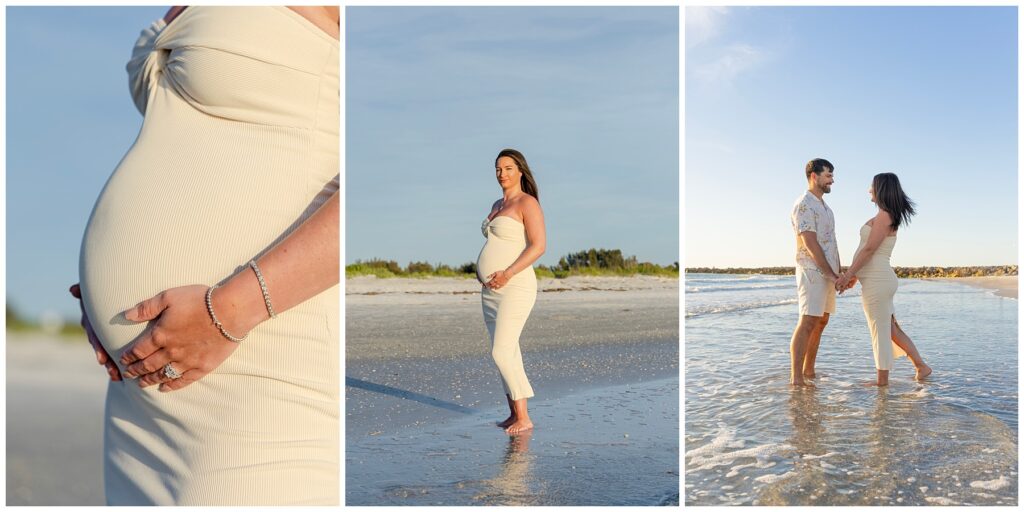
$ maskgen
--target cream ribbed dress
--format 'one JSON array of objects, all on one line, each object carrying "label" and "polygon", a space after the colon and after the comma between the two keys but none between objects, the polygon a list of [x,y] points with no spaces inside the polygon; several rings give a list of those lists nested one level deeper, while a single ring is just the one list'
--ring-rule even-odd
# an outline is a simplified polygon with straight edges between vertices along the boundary
[{"label": "cream ribbed dress", "polygon": [[[521,332],[535,303],[537,295],[537,281],[535,272],[532,266],[515,274],[506,285],[496,290],[485,287],[481,290],[483,316],[492,344],[492,356],[501,376],[505,393],[515,400],[533,397],[534,393],[525,372],[519,341]],[[483,222],[482,231],[487,240],[478,257],[477,266],[478,278],[482,283],[492,273],[505,269],[515,261],[527,246],[525,226],[517,220],[507,216],[499,215]]]},{"label": "cream ribbed dress", "polygon": [[[211,285],[228,278],[299,225],[338,189],[339,43],[305,18],[284,7],[220,7],[192,6],[167,25],[160,19],[142,32],[127,66],[132,95],[145,120],[137,139],[109,179],[94,208],[85,233],[80,258],[80,276],[85,308],[103,345],[115,360],[146,326],[125,321],[122,312],[165,289],[192,284]],[[155,386],[141,390],[134,381],[109,384],[106,403],[104,476],[108,503],[217,505],[338,503],[339,368],[338,290],[336,286],[256,327],[230,358],[203,379],[179,391],[160,393]]]},{"label": "cream ribbed dress", "polygon": [[[898,288],[898,278],[890,264],[890,257],[896,241],[896,236],[892,235],[885,238],[867,263],[855,274],[862,285],[862,305],[872,339],[872,346],[877,370],[892,370],[895,359],[906,354],[898,345],[891,341],[891,324],[894,313],[894,296]],[[860,242],[857,253],[866,245],[872,227],[864,224],[860,231]]]}]

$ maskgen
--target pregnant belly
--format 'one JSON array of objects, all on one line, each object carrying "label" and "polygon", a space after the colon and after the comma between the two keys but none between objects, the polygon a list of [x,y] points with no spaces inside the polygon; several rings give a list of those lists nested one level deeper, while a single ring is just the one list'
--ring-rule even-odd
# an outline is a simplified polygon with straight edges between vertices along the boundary
[{"label": "pregnant belly", "polygon": [[[481,283],[486,282],[487,277],[492,273],[506,269],[516,260],[525,248],[525,244],[521,242],[511,242],[491,237],[485,244],[479,255],[477,262],[477,276]],[[514,285],[535,284],[536,280],[535,272],[531,266],[512,277],[510,284]]]},{"label": "pregnant belly", "polygon": [[287,167],[279,160],[257,157],[240,159],[237,151],[212,151],[198,156],[195,147],[180,151],[149,147],[138,142],[115,170],[96,203],[85,232],[80,253],[80,281],[87,314],[102,344],[115,359],[122,349],[141,334],[146,324],[135,324],[124,319],[122,312],[166,289],[192,284],[212,285],[245,268],[247,261],[266,249],[300,220],[320,189],[309,192],[309,184],[294,172],[295,159]]},{"label": "pregnant belly", "polygon": [[877,269],[865,272],[863,269],[858,274],[858,279],[860,280],[862,288],[862,300],[866,303],[872,303],[880,301],[889,301],[897,291],[899,282],[898,278],[891,268],[889,269]]}]

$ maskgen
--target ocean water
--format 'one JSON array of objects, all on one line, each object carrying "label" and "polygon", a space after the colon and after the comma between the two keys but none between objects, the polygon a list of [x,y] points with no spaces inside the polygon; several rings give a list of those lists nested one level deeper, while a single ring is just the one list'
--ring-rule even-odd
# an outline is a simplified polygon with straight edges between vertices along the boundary
[{"label": "ocean water", "polygon": [[679,378],[669,378],[593,389],[530,402],[530,415],[537,428],[523,435],[509,436],[493,423],[507,416],[507,409],[491,408],[425,427],[414,427],[346,443],[346,505],[449,506],[496,505],[535,506],[677,506],[679,502]]},{"label": "ocean water", "polygon": [[789,342],[798,317],[794,276],[687,274],[685,282],[684,501],[685,505],[1017,505],[1018,300],[998,297],[990,291],[944,281],[902,279],[895,298],[896,318],[935,373],[924,383],[915,382],[912,362],[898,358],[887,389],[865,386],[875,378],[871,341],[860,303],[859,285],[840,296],[819,348],[814,389],[789,387]]}]

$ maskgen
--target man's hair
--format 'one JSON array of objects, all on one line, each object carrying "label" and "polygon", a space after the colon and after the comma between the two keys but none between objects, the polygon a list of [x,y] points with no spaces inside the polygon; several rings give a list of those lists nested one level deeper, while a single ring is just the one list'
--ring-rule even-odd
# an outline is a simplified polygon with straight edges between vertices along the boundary
[{"label": "man's hair", "polygon": [[827,160],[821,158],[817,158],[808,162],[805,169],[806,178],[809,179],[812,173],[816,174],[820,174],[827,169],[834,172],[834,166]]}]

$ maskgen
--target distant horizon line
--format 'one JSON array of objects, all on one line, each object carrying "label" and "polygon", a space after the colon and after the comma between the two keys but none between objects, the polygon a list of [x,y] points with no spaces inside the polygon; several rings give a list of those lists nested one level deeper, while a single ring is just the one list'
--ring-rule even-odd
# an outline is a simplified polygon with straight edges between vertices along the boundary
[{"label": "distant horizon line", "polygon": [[[893,265],[892,268],[925,268],[948,269],[985,268],[1017,267],[1019,263],[1004,263],[1006,264],[968,265]],[[790,268],[796,267],[795,263],[786,265],[766,265],[744,266],[692,266],[684,267],[688,272],[692,269],[746,269],[750,270],[763,269]],[[849,266],[843,265],[843,269]]]},{"label": "distant horizon line", "polygon": [[[475,259],[468,259],[461,263],[453,264],[442,262],[436,262],[425,259],[409,260],[408,263],[429,263],[433,265],[459,266],[468,263],[476,263]],[[371,258],[358,258],[346,262],[345,266],[356,264],[358,262],[366,262],[375,260],[380,261],[394,261],[401,264],[400,260],[388,258],[373,257]],[[665,266],[669,266],[679,262],[678,258],[670,262],[664,264],[649,260],[641,260],[638,256],[632,255],[637,259],[638,263],[651,263]],[[534,262],[535,266],[538,264],[548,266],[542,263]],[[567,255],[561,255],[559,259],[564,257]],[[557,261],[551,265],[558,265]]]},{"label": "distant horizon line", "polygon": [[[958,277],[1007,276],[1018,276],[1018,265],[1014,265],[954,266],[947,267],[939,266],[895,266],[891,268],[899,278],[935,278]],[[748,267],[688,267],[684,269],[684,273],[691,274],[766,275],[786,276],[795,274],[796,266]]]}]

